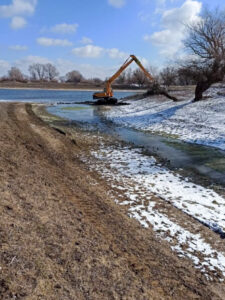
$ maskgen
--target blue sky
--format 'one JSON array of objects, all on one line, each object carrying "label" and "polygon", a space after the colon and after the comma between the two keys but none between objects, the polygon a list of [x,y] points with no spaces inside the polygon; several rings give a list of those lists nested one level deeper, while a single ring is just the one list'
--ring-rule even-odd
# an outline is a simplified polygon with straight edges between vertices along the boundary
[{"label": "blue sky", "polygon": [[0,48],[0,75],[4,75],[11,66],[17,66],[26,74],[29,64],[36,62],[50,62],[56,65],[62,75],[73,69],[78,69],[87,77],[102,77],[109,76],[131,53],[138,56],[146,66],[150,65],[161,67],[184,53],[182,42],[185,36],[185,23],[197,21],[205,5],[210,9],[216,7],[225,8],[222,0],[138,0],[64,0],[0,0],[0,28],[1,33]]}]

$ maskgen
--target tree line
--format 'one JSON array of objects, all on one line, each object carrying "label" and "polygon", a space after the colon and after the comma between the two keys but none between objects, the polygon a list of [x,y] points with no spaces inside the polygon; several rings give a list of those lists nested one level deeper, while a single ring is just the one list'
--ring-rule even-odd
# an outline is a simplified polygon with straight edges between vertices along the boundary
[{"label": "tree line", "polygon": [[84,80],[84,78],[80,72],[75,70],[67,73],[64,77],[60,76],[59,72],[55,66],[53,64],[49,63],[44,64],[38,63],[34,63],[29,66],[28,69],[30,75],[26,75],[21,72],[21,70],[17,67],[13,67],[9,70],[7,75],[3,76],[0,80],[3,81],[11,81],[26,82],[31,81],[31,82],[35,81],[42,82],[71,82],[78,83]]},{"label": "tree line", "polygon": [[[0,78],[0,81],[6,81],[29,82],[27,81],[35,82],[33,81],[42,82],[64,82],[77,84],[81,82],[99,85],[103,84],[108,78],[104,80],[97,77],[89,79],[85,78],[78,70],[73,70],[69,72],[64,76],[60,76],[60,74],[56,67],[52,63],[43,64],[39,63],[35,63],[30,65],[28,69],[30,75],[24,75],[18,67],[13,67],[9,70],[7,75]],[[168,66],[163,69],[159,71],[155,68],[149,68],[148,70],[153,76],[155,80],[163,85],[167,86],[176,85],[189,85],[195,83],[193,78],[187,73],[173,67]],[[145,75],[142,70],[138,69],[133,70],[129,69],[123,72],[115,81],[115,84],[119,85],[123,85],[141,87],[145,87],[149,85],[149,80]]]},{"label": "tree line", "polygon": [[[225,11],[217,9],[213,11],[205,10],[204,11],[199,21],[186,26],[188,35],[184,42],[184,44],[187,56],[186,60],[177,61],[161,70],[160,71],[152,67],[148,70],[152,75],[155,81],[159,85],[163,85],[167,87],[173,85],[196,85],[195,94],[195,101],[201,100],[205,91],[213,84],[224,80],[225,72]],[[62,77],[55,66],[49,63],[45,64],[35,63],[28,67],[30,76],[25,76],[18,68],[13,67],[8,71],[8,75],[1,78],[1,81],[7,80],[24,82],[31,81],[53,81],[68,82],[76,84],[82,82],[100,85],[105,82],[99,78],[86,79],[78,70],[73,70]],[[129,69],[118,77],[114,84],[141,87],[149,86],[149,81],[140,69],[133,70]]]}]

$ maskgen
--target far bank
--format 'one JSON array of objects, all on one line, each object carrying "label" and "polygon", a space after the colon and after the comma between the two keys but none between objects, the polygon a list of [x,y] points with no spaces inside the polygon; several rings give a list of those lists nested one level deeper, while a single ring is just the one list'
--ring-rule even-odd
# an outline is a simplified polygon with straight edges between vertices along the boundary
[{"label": "far bank", "polygon": [[[79,83],[80,84],[69,83],[47,82],[27,82],[27,83],[11,81],[2,81],[4,82],[0,82],[0,89],[35,89],[56,90],[81,91],[85,90],[86,91],[99,91],[103,90],[104,86],[104,84],[92,85],[85,84]],[[114,85],[113,88],[117,91],[130,91],[138,93],[142,93],[142,92],[146,91],[146,89],[124,85]]]}]

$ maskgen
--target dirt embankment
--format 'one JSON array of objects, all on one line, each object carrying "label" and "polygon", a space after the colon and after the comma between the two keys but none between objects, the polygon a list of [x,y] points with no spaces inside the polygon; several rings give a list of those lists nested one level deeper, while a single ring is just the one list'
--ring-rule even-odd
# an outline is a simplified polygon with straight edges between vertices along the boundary
[{"label": "dirt embankment", "polygon": [[[100,84],[96,84],[86,83],[85,82],[74,84],[76,83],[67,83],[53,82],[55,81],[50,82],[40,81],[27,82],[7,81],[0,81],[0,89],[37,89],[56,90],[60,90],[77,91],[75,90],[82,91],[98,91],[103,90],[104,86],[104,83]],[[136,92],[143,92],[146,91],[137,87],[133,87],[128,85],[120,85],[114,84],[113,87],[116,90]]]},{"label": "dirt embankment", "polygon": [[184,261],[178,260],[167,245],[156,239],[152,230],[141,228],[137,222],[128,218],[120,207],[113,203],[108,194],[107,184],[98,178],[96,174],[89,172],[84,164],[79,159],[80,153],[85,150],[82,145],[48,126],[35,116],[30,105],[0,103],[0,247],[0,299],[57,299],[61,300],[76,299],[220,299],[209,284],[200,273]]},{"label": "dirt embankment", "polygon": [[19,89],[51,89],[55,90],[59,89],[66,90],[78,90],[76,89],[87,90],[85,89],[97,90],[102,88],[102,85],[88,84],[82,83],[84,84],[67,83],[53,82],[55,81],[50,82],[40,81],[27,82],[7,81],[1,81],[0,84],[0,88]]}]

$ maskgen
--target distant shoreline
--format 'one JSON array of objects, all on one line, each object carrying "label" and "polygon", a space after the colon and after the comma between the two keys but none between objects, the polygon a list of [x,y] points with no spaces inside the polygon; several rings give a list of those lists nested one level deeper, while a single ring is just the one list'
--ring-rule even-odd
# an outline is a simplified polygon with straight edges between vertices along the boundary
[{"label": "distant shoreline", "polygon": [[[58,91],[91,91],[89,92],[99,91],[102,89],[100,88],[86,88],[88,89],[82,88],[53,88],[35,87],[0,87],[0,90],[41,90]],[[139,90],[133,89],[114,89],[115,92],[127,92],[142,93],[146,91],[147,90],[143,90],[137,89]]]}]

